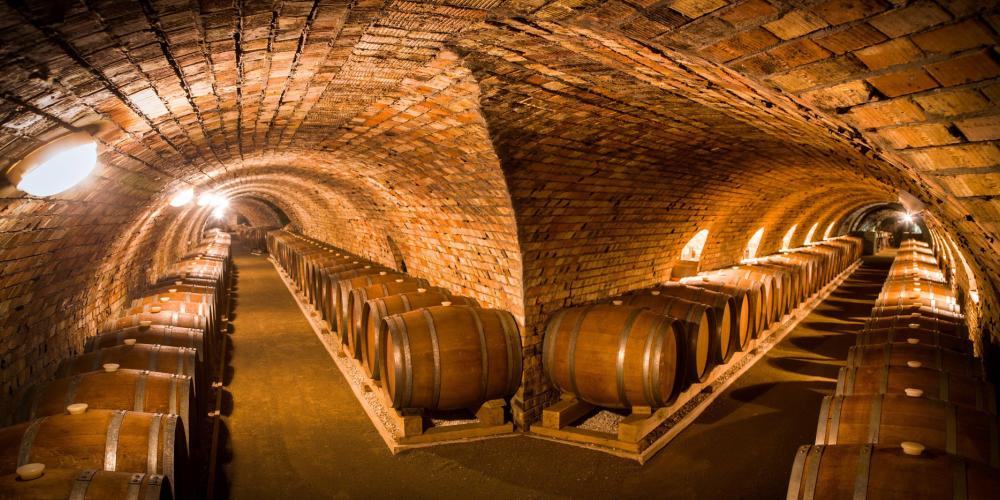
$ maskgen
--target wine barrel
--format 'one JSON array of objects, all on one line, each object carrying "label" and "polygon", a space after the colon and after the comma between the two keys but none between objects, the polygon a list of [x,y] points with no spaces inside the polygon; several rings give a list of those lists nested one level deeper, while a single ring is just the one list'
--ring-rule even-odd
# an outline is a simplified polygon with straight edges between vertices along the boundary
[{"label": "wine barrel", "polygon": [[29,463],[42,463],[54,468],[74,468],[78,467],[116,471],[143,472],[163,475],[170,479],[179,498],[185,498],[188,460],[184,425],[177,416],[116,410],[89,410],[79,415],[58,415],[39,418],[26,423],[0,428],[0,474],[11,474],[21,465]]},{"label": "wine barrel", "polygon": [[670,295],[660,294],[658,290],[647,290],[621,296],[610,302],[615,305],[621,305],[632,308],[643,308],[658,314],[681,320],[684,324],[685,334],[677,355],[683,360],[679,363],[686,368],[680,383],[684,387],[691,383],[704,381],[711,369],[718,364],[719,360],[714,354],[718,354],[721,334],[714,310],[709,306]]},{"label": "wine barrel", "polygon": [[151,313],[153,312],[133,314],[112,319],[107,322],[104,330],[109,331],[131,327],[136,327],[158,325],[192,328],[208,331],[208,320],[204,315],[184,313],[171,311],[162,311],[158,313]]},{"label": "wine barrel", "polygon": [[405,277],[397,277],[391,281],[379,283],[351,290],[348,299],[347,313],[348,323],[347,333],[349,350],[353,353],[355,359],[362,359],[361,351],[364,344],[360,337],[363,331],[360,326],[363,309],[363,305],[370,299],[383,297],[403,293],[416,292],[421,289],[426,290],[429,286],[428,282],[424,279]]},{"label": "wine barrel", "polygon": [[[756,338],[768,327],[768,310],[770,306],[761,283],[748,276],[739,276],[713,273],[680,280],[680,284],[691,286],[721,294],[730,302],[729,306],[731,317],[731,321],[735,320],[739,326],[734,330],[731,323],[730,330],[740,332],[743,328],[742,324],[746,325],[747,337]],[[672,286],[671,283],[664,286]]]},{"label": "wine barrel", "polygon": [[856,345],[882,344],[896,342],[905,342],[913,344],[919,344],[946,349],[971,356],[974,352],[974,346],[970,340],[945,334],[935,331],[921,329],[899,328],[901,329],[886,328],[884,329],[869,329],[858,335]]},{"label": "wine barrel", "polygon": [[197,362],[196,353],[193,349],[143,344],[134,344],[109,347],[65,359],[60,363],[56,377],[66,377],[102,369],[102,365],[108,363],[119,364],[122,369],[146,370],[191,377],[196,391],[201,389],[200,383],[204,380],[201,365]]},{"label": "wine barrel", "polygon": [[216,287],[191,284],[182,284],[178,285],[176,282],[155,284],[146,288],[143,292],[146,296],[163,294],[167,295],[189,293],[214,297],[212,303],[216,306],[217,312],[222,318],[228,316],[228,293],[220,293]]},{"label": "wine barrel", "polygon": [[219,334],[221,329],[214,312],[215,310],[211,304],[182,302],[178,301],[171,301],[158,304],[146,304],[134,305],[124,310],[120,316],[124,316],[137,315],[146,313],[177,312],[179,313],[204,316],[206,320],[206,330],[209,334],[208,339],[212,339],[215,335]]},{"label": "wine barrel", "polygon": [[374,274],[378,274],[380,271],[391,272],[393,271],[371,263],[356,264],[358,265],[353,264],[345,269],[327,270],[323,275],[324,282],[323,285],[326,295],[324,316],[330,325],[332,330],[336,330],[338,326],[338,310],[339,284],[341,280],[350,279],[359,276]]},{"label": "wine barrel", "polygon": [[316,284],[317,290],[317,301],[319,305],[319,309],[324,320],[330,323],[332,329],[336,329],[336,323],[333,314],[336,301],[335,296],[338,281],[337,277],[341,273],[361,269],[370,269],[376,266],[372,263],[362,259],[354,258],[348,261],[340,263],[332,264],[317,268]]},{"label": "wine barrel", "polygon": [[682,366],[683,358],[678,355],[683,349],[685,330],[681,321],[642,308],[608,305],[593,305],[562,309],[548,320],[543,343],[543,369],[551,383],[559,390],[570,393],[584,402],[608,408],[630,408],[634,406],[661,407],[670,404],[681,390],[686,366]]},{"label": "wine barrel", "polygon": [[785,313],[789,312],[798,306],[805,298],[805,291],[808,287],[805,270],[798,266],[786,263],[777,260],[772,256],[759,259],[752,265],[776,271],[784,274],[788,287],[785,294],[787,301]]},{"label": "wine barrel", "polygon": [[1000,477],[988,465],[928,448],[919,456],[906,455],[900,447],[876,447],[869,444],[832,446],[804,446],[799,449],[794,460],[787,496],[787,500],[832,499],[876,500],[891,499],[952,499],[984,500],[993,499],[1000,490]]},{"label": "wine barrel", "polygon": [[157,325],[147,327],[131,327],[103,333],[86,339],[84,348],[85,352],[91,352],[108,347],[125,345],[127,339],[135,339],[137,344],[148,344],[187,348],[196,350],[199,362],[204,362],[207,347],[204,342],[205,331],[197,329]]},{"label": "wine barrel", "polygon": [[835,396],[886,394],[905,394],[908,389],[921,391],[921,397],[943,401],[996,415],[995,391],[991,383],[977,379],[925,368],[916,368],[883,365],[879,366],[845,367],[839,370]]},{"label": "wine barrel", "polygon": [[872,345],[854,346],[849,349],[846,366],[869,366],[885,364],[892,366],[907,366],[913,361],[923,367],[979,378],[983,378],[983,368],[981,363],[977,358],[932,346],[896,342],[891,343]]},{"label": "wine barrel", "polygon": [[899,329],[904,328],[921,329],[933,331],[964,338],[968,336],[968,330],[966,324],[948,320],[944,320],[938,317],[928,316],[920,314],[916,316],[912,314],[905,316],[876,317],[868,319],[865,326],[872,329],[891,328]]},{"label": "wine barrel", "polygon": [[311,303],[318,304],[321,299],[322,270],[341,266],[355,262],[360,262],[359,258],[331,248],[327,250],[327,254],[321,254],[313,258],[307,259],[306,263],[305,274],[306,288]]},{"label": "wine barrel", "polygon": [[774,308],[772,322],[780,321],[783,316],[793,308],[794,296],[796,292],[793,288],[793,279],[791,274],[786,270],[758,263],[739,265],[738,269],[745,270],[755,277],[769,276],[772,278],[771,301]]},{"label": "wine barrel", "polygon": [[86,500],[131,499],[154,500],[174,500],[174,494],[169,480],[162,475],[130,472],[112,472],[94,469],[52,468],[46,467],[42,476],[32,480],[23,480],[12,474],[0,476],[0,500]]},{"label": "wine barrel", "polygon": [[825,396],[821,407],[815,444],[860,444],[867,443],[885,446],[895,446],[907,441],[916,441],[927,446],[989,464],[994,467],[1000,467],[1000,447],[996,417],[988,413],[936,400],[902,395],[877,394],[852,396]]},{"label": "wine barrel", "polygon": [[521,340],[514,317],[507,311],[452,305],[448,306],[433,306],[388,317],[383,321],[387,324],[386,355],[382,362],[382,379],[393,408],[422,408],[433,410],[476,409],[489,400],[512,397],[521,383],[522,365]]},{"label": "wine barrel", "polygon": [[75,403],[86,403],[90,409],[126,409],[140,412],[176,414],[185,422],[191,422],[191,406],[194,401],[191,377],[128,369],[120,369],[114,372],[99,371],[80,374],[30,386],[19,392],[13,399],[14,412],[8,415],[7,424],[29,421],[42,416],[60,415],[66,412],[67,405]]},{"label": "wine barrel", "polygon": [[932,318],[940,318],[941,320],[960,323],[965,321],[965,317],[960,313],[956,312],[949,308],[938,307],[937,303],[930,305],[914,304],[879,304],[872,308],[871,317],[886,317],[911,315],[915,313],[924,316]]},{"label": "wine barrel", "polygon": [[386,336],[386,331],[384,319],[389,316],[437,305],[447,302],[453,305],[462,305],[477,306],[476,301],[470,298],[453,296],[445,290],[440,288],[429,288],[407,293],[402,293],[369,300],[363,305],[359,330],[363,333],[360,338],[361,343],[362,365],[373,380],[381,380],[381,360],[385,355],[384,349]]},{"label": "wine barrel", "polygon": [[170,302],[191,303],[199,303],[212,305],[214,306],[216,302],[215,294],[211,293],[197,293],[185,291],[186,292],[176,291],[178,292],[154,293],[137,298],[132,301],[132,305],[163,305]]},{"label": "wine barrel", "polygon": [[[728,361],[735,352],[742,350],[751,339],[751,323],[748,309],[736,307],[737,303],[734,297],[698,285],[690,286],[673,283],[652,288],[649,293],[674,297],[693,302],[704,304],[712,308],[715,313],[719,333],[711,338],[710,349],[710,360],[716,363],[723,363]],[[744,306],[749,306],[744,302]]]},{"label": "wine barrel", "polygon": [[392,282],[397,278],[407,279],[408,277],[403,274],[385,270],[379,270],[372,273],[366,273],[339,281],[336,293],[336,312],[337,330],[341,337],[341,341],[344,345],[349,343],[350,330],[349,323],[351,322],[350,311],[348,307],[349,297],[351,291],[356,288],[366,287],[375,284]]}]

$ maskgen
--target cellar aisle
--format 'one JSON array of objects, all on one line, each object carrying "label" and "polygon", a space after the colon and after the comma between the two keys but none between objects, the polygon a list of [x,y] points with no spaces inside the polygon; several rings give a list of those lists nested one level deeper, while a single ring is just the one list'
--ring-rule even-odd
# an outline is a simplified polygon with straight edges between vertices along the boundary
[{"label": "cellar aisle", "polygon": [[232,498],[363,498],[381,496],[420,498],[538,498],[561,497],[782,498],[795,449],[812,441],[822,395],[832,392],[838,368],[867,315],[886,275],[891,257],[872,257],[763,359],[732,385],[693,424],[644,467],[604,454],[526,437],[511,438],[421,449],[392,457],[266,257],[250,255],[239,242],[234,242],[234,260],[239,272],[238,303],[234,322],[231,393],[235,404],[226,421],[230,437],[226,471]]}]

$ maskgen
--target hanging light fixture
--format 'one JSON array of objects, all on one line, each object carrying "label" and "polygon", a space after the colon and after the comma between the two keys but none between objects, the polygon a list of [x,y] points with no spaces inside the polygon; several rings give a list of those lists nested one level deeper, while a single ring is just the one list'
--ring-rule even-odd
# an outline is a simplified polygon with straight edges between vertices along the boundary
[{"label": "hanging light fixture", "polygon": [[65,191],[80,183],[90,175],[96,166],[98,153],[98,144],[90,132],[78,128],[78,131],[60,137],[38,148],[7,169],[6,174],[12,183],[19,190],[35,196],[51,196]]}]

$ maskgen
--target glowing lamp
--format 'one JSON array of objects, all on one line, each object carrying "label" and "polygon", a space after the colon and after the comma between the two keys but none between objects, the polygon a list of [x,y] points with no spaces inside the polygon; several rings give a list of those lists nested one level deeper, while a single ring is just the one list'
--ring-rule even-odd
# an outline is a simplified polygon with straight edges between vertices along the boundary
[{"label": "glowing lamp", "polygon": [[911,223],[915,220],[912,214],[907,213],[902,216],[902,221],[907,223]]},{"label": "glowing lamp", "polygon": [[186,205],[191,202],[194,198],[194,190],[190,188],[178,192],[169,202],[172,207],[180,207]]},{"label": "glowing lamp", "polygon": [[81,131],[69,134],[55,140],[33,151],[6,171],[6,175],[15,186],[19,190],[35,196],[50,196],[63,192],[80,183],[92,173],[97,164],[98,145],[90,133]]}]

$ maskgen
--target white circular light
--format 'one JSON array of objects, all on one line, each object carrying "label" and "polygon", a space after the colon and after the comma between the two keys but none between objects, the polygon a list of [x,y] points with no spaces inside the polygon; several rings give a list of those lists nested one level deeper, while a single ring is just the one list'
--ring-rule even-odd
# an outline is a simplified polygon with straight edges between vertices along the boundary
[{"label": "white circular light", "polygon": [[192,188],[188,188],[181,191],[176,194],[170,201],[170,205],[174,207],[178,207],[186,205],[191,202],[194,198],[194,191]]},{"label": "white circular light", "polygon": [[96,166],[98,145],[91,135],[85,132],[76,132],[58,139],[32,152],[8,170],[7,175],[19,190],[35,196],[51,196],[65,191],[78,184],[90,175]]}]

